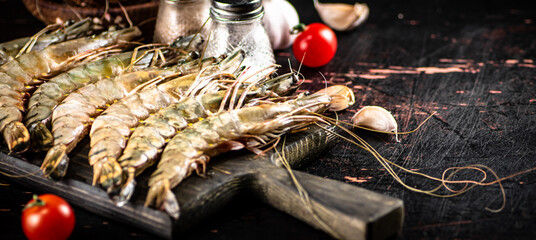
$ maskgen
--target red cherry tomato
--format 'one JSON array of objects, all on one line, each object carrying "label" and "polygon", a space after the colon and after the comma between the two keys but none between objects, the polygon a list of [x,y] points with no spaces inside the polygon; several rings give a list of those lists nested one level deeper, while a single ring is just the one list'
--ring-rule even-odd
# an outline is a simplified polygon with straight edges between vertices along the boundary
[{"label": "red cherry tomato", "polygon": [[57,195],[49,194],[45,194],[38,196],[34,195],[34,199],[29,201],[23,211],[22,216],[22,228],[27,238],[31,240],[39,240],[43,239],[54,240],[64,240],[68,238],[72,232],[75,224],[75,218],[74,213],[70,205],[63,199]]},{"label": "red cherry tomato", "polygon": [[323,24],[319,23],[313,23],[305,27],[305,28],[296,38],[293,45],[293,51],[294,55],[298,61],[303,61],[303,65],[310,67],[319,67],[328,63],[334,57],[337,47],[337,39],[335,33],[330,28]]}]

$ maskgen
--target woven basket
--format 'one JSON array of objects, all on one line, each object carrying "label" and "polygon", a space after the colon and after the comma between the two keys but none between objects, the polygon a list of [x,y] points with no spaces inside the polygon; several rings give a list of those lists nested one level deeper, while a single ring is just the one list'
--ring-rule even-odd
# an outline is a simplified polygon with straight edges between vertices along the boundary
[{"label": "woven basket", "polygon": [[[79,18],[76,13],[77,13],[82,17],[99,17],[103,16],[105,10],[104,8],[72,6],[62,2],[58,2],[50,0],[22,0],[22,1],[31,14],[46,24],[56,23],[58,19],[64,21],[73,19],[75,20]],[[159,0],[149,0],[151,1],[132,5],[126,5],[124,6],[128,14],[134,25],[144,22],[146,22],[156,17],[158,9]],[[121,16],[124,18],[123,10],[116,4],[111,4],[108,12],[112,17]]]}]

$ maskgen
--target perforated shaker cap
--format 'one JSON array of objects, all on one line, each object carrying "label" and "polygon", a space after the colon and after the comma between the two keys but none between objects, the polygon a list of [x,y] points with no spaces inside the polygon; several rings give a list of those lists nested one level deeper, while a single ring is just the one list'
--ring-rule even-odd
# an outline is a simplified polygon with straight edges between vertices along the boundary
[{"label": "perforated shaker cap", "polygon": [[261,0],[212,0],[212,4],[210,10],[211,16],[212,16],[219,20],[228,21],[240,21],[253,19],[262,16],[264,12],[261,2]]}]

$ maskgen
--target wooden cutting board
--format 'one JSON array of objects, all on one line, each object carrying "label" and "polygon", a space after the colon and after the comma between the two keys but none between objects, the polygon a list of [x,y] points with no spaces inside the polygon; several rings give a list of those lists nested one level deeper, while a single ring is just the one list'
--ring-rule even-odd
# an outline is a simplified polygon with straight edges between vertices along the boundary
[{"label": "wooden cutting board", "polygon": [[[96,214],[123,222],[129,225],[138,227],[161,237],[172,238],[185,231],[203,219],[215,214],[228,203],[239,193],[245,192],[253,194],[272,206],[338,238],[345,239],[384,239],[394,236],[401,230],[404,212],[403,204],[401,200],[383,195],[364,189],[340,182],[315,176],[297,171],[293,171],[298,180],[308,193],[316,218],[301,200],[298,190],[292,181],[287,170],[281,166],[281,159],[275,151],[259,156],[246,151],[242,151],[226,154],[212,159],[206,177],[191,176],[173,190],[177,197],[181,206],[181,217],[176,221],[163,212],[143,206],[147,190],[147,181],[153,168],[150,168],[138,178],[137,188],[130,203],[118,208],[102,189],[91,186],[92,170],[87,161],[88,143],[87,138],[73,151],[68,172],[64,179],[56,182],[42,177],[39,167],[44,156],[40,154],[27,154],[20,158],[0,153],[0,169],[5,172],[17,175],[30,174],[26,177],[12,179],[39,191],[54,193],[63,197],[70,202]],[[336,141],[335,136],[313,125],[305,131],[288,135],[285,147],[279,151],[284,152],[292,168],[296,168],[315,158]],[[318,218],[325,224],[321,224]]]}]

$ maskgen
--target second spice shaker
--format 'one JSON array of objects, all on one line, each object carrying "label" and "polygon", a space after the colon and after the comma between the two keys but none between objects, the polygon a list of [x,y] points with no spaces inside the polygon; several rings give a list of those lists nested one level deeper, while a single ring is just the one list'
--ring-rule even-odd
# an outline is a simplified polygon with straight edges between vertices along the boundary
[{"label": "second spice shaker", "polygon": [[200,29],[204,22],[208,19],[210,3],[210,0],[161,0],[160,2],[155,29],[153,41],[156,42],[169,44],[176,40],[178,37],[185,36],[197,33]]}]

